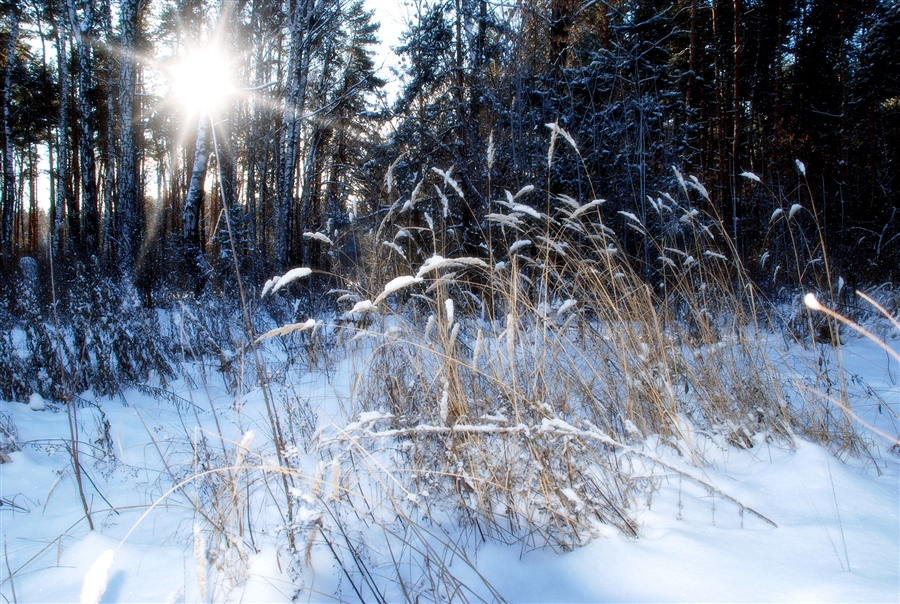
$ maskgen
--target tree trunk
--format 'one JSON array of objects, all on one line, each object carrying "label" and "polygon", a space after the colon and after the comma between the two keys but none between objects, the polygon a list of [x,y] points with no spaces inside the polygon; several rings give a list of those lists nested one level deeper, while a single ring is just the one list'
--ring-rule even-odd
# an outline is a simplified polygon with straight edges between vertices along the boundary
[{"label": "tree trunk", "polygon": [[722,48],[724,44],[722,28],[721,9],[718,3],[723,0],[713,0],[711,5],[712,13],[713,37],[713,66],[715,86],[716,113],[715,122],[715,135],[717,147],[717,156],[716,161],[717,171],[716,175],[717,191],[721,194],[727,188],[729,165],[727,160],[726,133],[726,98],[724,77],[725,71],[723,67]]},{"label": "tree trunk", "polygon": [[[102,172],[102,204],[98,198],[99,214],[98,225],[102,223],[102,248],[101,253],[105,259],[117,259],[119,235],[116,222],[117,212],[116,171],[118,146],[116,142],[116,78],[114,62],[107,49],[106,61],[104,62],[106,121],[105,135],[101,149],[101,158],[98,172]],[[107,32],[102,48],[108,49],[117,44],[112,32],[112,20],[110,0],[100,0],[100,30]]]},{"label": "tree trunk", "polygon": [[775,57],[774,106],[773,111],[774,133],[774,151],[773,164],[778,165],[781,159],[781,151],[783,143],[782,119],[783,87],[783,60],[782,55],[784,46],[785,34],[785,11],[784,0],[780,0],[777,24],[777,37]]},{"label": "tree trunk", "polygon": [[[688,109],[693,109],[695,105],[697,73],[698,65],[698,0],[692,0],[691,6],[690,29],[689,66],[692,75],[688,82],[687,98],[686,102]],[[689,115],[689,120],[693,117]]]},{"label": "tree trunk", "polygon": [[230,210],[237,204],[236,175],[236,166],[233,149],[232,130],[230,126],[231,119],[226,119],[215,125],[216,155],[218,169],[219,183],[223,205]]},{"label": "tree trunk", "polygon": [[182,216],[183,222],[183,234],[186,244],[199,247],[200,245],[199,222],[200,212],[204,198],[204,188],[210,155],[209,138],[209,118],[204,113],[199,120],[197,137],[193,165],[189,187]]},{"label": "tree trunk", "polygon": [[577,7],[572,0],[550,0],[550,7],[551,11],[549,36],[550,58],[552,66],[557,73],[567,64],[570,44],[570,32],[572,15]]},{"label": "tree trunk", "polygon": [[67,0],[70,20],[77,47],[77,71],[78,93],[77,113],[80,130],[79,147],[81,186],[81,200],[83,247],[82,253],[88,256],[96,253],[99,240],[99,228],[98,195],[96,181],[96,162],[93,142],[94,128],[91,103],[88,93],[91,87],[91,78],[92,64],[89,38],[93,17],[93,2],[88,2],[84,21],[78,22],[74,0]]},{"label": "tree trunk", "polygon": [[6,51],[6,62],[4,73],[2,120],[3,183],[2,224],[0,231],[0,245],[4,259],[4,265],[11,261],[11,254],[13,245],[13,213],[15,202],[16,189],[13,154],[12,136],[10,126],[11,78],[19,29],[18,11],[14,3],[9,14],[10,24],[9,40]]},{"label": "tree trunk", "polygon": [[738,226],[740,219],[738,192],[739,187],[735,182],[736,175],[741,168],[740,162],[742,118],[741,60],[742,56],[741,24],[742,0],[733,0],[733,56],[732,141],[731,164],[728,178],[731,183],[732,213],[732,234],[735,245],[742,251]]},{"label": "tree trunk", "polygon": [[291,227],[290,221],[295,177],[298,159],[298,148],[301,126],[301,120],[304,108],[307,88],[310,57],[309,25],[313,0],[298,0],[293,15],[291,25],[291,40],[282,129],[280,163],[278,173],[276,200],[274,211],[274,254],[277,265],[283,266],[287,263],[290,249]]},{"label": "tree trunk", "polygon": [[[71,94],[70,85],[69,50],[64,32],[65,24],[61,23],[57,25],[61,31],[56,40],[58,60],[58,71],[60,75],[60,116],[58,130],[58,138],[56,199],[57,209],[54,248],[60,257],[64,256],[65,250],[74,246],[76,250],[80,245],[80,232],[77,199],[70,185],[69,148],[70,98]],[[64,226],[68,226],[66,238],[62,240],[61,236]]]},{"label": "tree trunk", "polygon": [[741,82],[742,74],[741,70],[742,54],[741,26],[742,0],[734,0],[733,5],[734,9],[733,22],[734,36],[733,61],[733,132],[732,147],[733,171],[740,170],[740,147],[742,143],[742,95]]},{"label": "tree trunk", "polygon": [[120,124],[120,141],[118,187],[118,203],[117,228],[120,246],[120,262],[129,275],[132,271],[139,243],[141,221],[138,189],[137,148],[134,123],[135,103],[135,71],[134,46],[140,11],[140,0],[122,0],[120,7],[121,37],[120,44],[119,102],[118,117]]}]

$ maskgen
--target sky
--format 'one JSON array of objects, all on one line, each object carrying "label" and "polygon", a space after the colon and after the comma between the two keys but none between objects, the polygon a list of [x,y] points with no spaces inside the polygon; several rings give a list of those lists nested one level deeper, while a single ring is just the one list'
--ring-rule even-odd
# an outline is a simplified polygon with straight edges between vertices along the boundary
[{"label": "sky", "polygon": [[377,75],[388,83],[385,88],[389,98],[393,98],[399,91],[399,83],[390,70],[391,67],[399,67],[399,58],[390,48],[399,44],[400,36],[406,28],[404,22],[409,10],[405,2],[397,0],[365,0],[368,8],[375,11],[374,19],[380,23],[380,30],[378,36],[382,42],[375,61],[376,65],[380,67]]}]

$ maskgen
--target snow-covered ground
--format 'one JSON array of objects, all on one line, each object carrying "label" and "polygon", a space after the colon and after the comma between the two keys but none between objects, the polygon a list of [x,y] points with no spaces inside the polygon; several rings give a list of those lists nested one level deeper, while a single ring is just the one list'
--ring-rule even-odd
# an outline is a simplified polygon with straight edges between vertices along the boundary
[{"label": "snow-covered ground", "polygon": [[[235,398],[214,374],[193,369],[190,378],[167,385],[179,398],[126,389],[119,397],[96,399],[88,392],[78,412],[85,494],[96,529],[91,531],[86,522],[69,451],[69,418],[63,406],[39,402],[0,402],[0,412],[16,429],[21,447],[0,470],[2,544],[0,597],[9,602],[78,602],[87,573],[107,549],[115,552],[102,602],[203,602],[204,580],[207,601],[266,602],[360,600],[360,595],[314,530],[295,561],[287,553],[283,519],[267,491],[278,488],[277,474],[264,484],[261,471],[248,472],[237,481],[246,491],[222,494],[192,478],[207,468],[195,445],[205,437],[210,450],[250,467],[273,465],[270,424],[260,389]],[[492,597],[484,582],[511,602],[732,601],[899,602],[900,592],[900,455],[885,440],[862,428],[872,454],[835,456],[820,446],[800,439],[794,451],[756,436],[752,450],[738,449],[710,436],[697,435],[694,447],[708,463],[694,467],[670,448],[645,444],[664,462],[694,475],[774,522],[777,528],[716,493],[659,466],[631,505],[641,536],[635,540],[599,524],[590,543],[565,554],[527,542],[505,546],[464,534],[448,536],[460,549],[428,563],[426,553],[404,573],[415,585],[417,569],[430,564],[452,574],[475,592],[458,592],[452,599]],[[272,391],[275,399],[301,402],[317,415],[320,431],[358,419],[352,389],[355,358],[350,358],[325,372],[295,373]],[[878,393],[883,404],[867,403],[856,409],[863,419],[889,434],[897,435],[900,406],[900,367],[869,341],[851,337],[842,350],[846,369]],[[216,501],[222,518],[243,518],[246,528],[234,548],[208,543],[195,554],[199,536],[215,540],[191,501]],[[376,571],[397,554],[371,530],[364,559]],[[323,472],[309,452],[292,451],[295,472]],[[385,601],[403,600],[402,587],[383,587]],[[311,495],[298,493],[296,513],[302,519]],[[189,481],[173,493],[173,476]],[[422,587],[423,599],[442,598]],[[222,511],[224,503],[235,502],[235,509]]]}]

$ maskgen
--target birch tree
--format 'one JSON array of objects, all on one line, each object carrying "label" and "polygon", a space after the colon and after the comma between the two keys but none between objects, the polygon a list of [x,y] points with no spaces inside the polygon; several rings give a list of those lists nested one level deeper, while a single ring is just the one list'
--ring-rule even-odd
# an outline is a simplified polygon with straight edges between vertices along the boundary
[{"label": "birch tree", "polygon": [[136,137],[134,124],[135,102],[135,65],[134,48],[142,2],[138,0],[122,0],[120,6],[120,50],[118,115],[120,138],[117,216],[121,261],[125,269],[131,271],[140,234],[140,227]]},{"label": "birch tree", "polygon": [[10,24],[10,28],[6,49],[6,61],[3,74],[2,125],[3,168],[2,228],[0,230],[0,239],[4,261],[11,255],[13,240],[13,222],[16,192],[16,177],[14,167],[13,149],[10,120],[11,77],[14,63],[19,32],[19,20],[18,9],[14,3],[10,8],[7,17]]}]

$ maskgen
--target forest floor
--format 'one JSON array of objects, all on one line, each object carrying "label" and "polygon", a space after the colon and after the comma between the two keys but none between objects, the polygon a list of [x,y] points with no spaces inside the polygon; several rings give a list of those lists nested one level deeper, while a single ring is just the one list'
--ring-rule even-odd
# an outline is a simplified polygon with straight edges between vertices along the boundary
[{"label": "forest floor", "polygon": [[[308,522],[292,556],[287,545],[284,510],[273,504],[279,483],[265,398],[258,387],[237,397],[212,368],[194,364],[160,396],[151,389],[125,390],[119,396],[98,398],[84,392],[76,420],[80,428],[83,489],[95,530],[88,527],[69,449],[69,417],[64,406],[40,401],[0,403],[3,420],[16,428],[18,449],[0,469],[2,544],[0,597],[6,602],[71,602],[92,597],[82,591],[90,569],[107,549],[115,551],[101,602],[301,602],[504,599],[511,602],[665,602],[740,601],[897,602],[900,595],[900,455],[890,442],[860,427],[868,451],[836,454],[798,437],[793,449],[756,434],[750,448],[740,448],[712,435],[694,432],[689,445],[703,463],[693,464],[672,447],[648,438],[642,447],[670,466],[702,477],[714,492],[658,465],[630,504],[640,535],[634,539],[599,523],[583,547],[558,552],[528,538],[505,545],[473,531],[459,531],[439,515],[421,514],[415,526],[428,534],[418,549],[410,538],[396,551],[388,532],[405,523],[399,518],[348,527],[349,536],[316,529],[315,503],[329,495],[295,487],[294,524]],[[296,430],[307,430],[307,443],[338,433],[360,417],[355,379],[366,352],[362,349],[321,371],[289,370],[270,389],[274,401],[303,403]],[[853,408],[861,419],[891,435],[897,435],[900,410],[900,367],[871,341],[851,336],[840,349],[846,374],[878,395]],[[334,483],[312,447],[288,452],[295,475],[314,474]],[[235,468],[232,480],[210,480],[221,468]],[[354,555],[339,564],[332,548],[350,549]],[[771,520],[777,528],[734,503],[733,499]],[[458,592],[441,593],[438,585],[460,585]],[[209,531],[209,520],[220,523],[224,531]],[[209,449],[197,446],[205,437]]]}]

